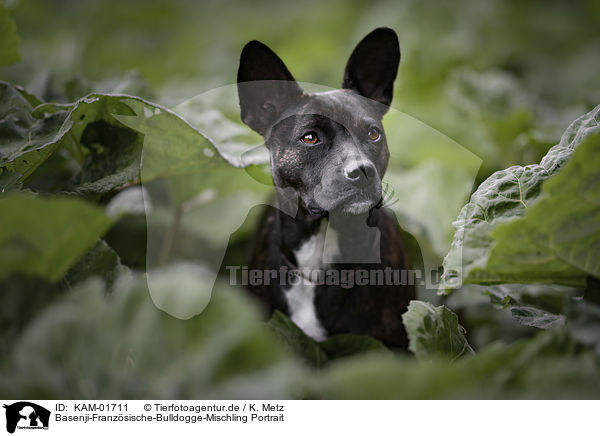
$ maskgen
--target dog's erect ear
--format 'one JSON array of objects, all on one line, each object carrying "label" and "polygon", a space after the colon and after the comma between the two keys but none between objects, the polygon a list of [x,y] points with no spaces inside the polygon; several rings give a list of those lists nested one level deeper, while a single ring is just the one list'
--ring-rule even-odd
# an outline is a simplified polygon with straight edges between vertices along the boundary
[{"label": "dog's erect ear", "polygon": [[251,41],[242,49],[237,79],[242,121],[260,134],[265,135],[271,126],[291,102],[302,95],[302,90],[281,59],[269,48],[258,41]]},{"label": "dog's erect ear", "polygon": [[393,83],[396,77],[400,58],[400,50],[397,35],[391,28],[377,28],[360,41],[351,55],[346,66],[342,88],[356,91],[363,96],[389,106],[393,97]]}]

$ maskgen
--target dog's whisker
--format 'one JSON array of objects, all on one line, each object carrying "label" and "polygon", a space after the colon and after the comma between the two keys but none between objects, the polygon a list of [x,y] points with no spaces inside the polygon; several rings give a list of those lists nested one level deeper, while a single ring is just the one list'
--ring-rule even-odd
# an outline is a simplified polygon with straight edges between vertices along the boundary
[{"label": "dog's whisker", "polygon": [[399,202],[399,199],[397,198],[395,198],[392,202],[386,203],[384,206],[388,208],[394,205]]},{"label": "dog's whisker", "polygon": [[387,208],[392,206],[400,200],[395,196],[395,191],[389,183],[385,182],[383,184],[382,196],[376,207],[380,208],[383,207]]}]

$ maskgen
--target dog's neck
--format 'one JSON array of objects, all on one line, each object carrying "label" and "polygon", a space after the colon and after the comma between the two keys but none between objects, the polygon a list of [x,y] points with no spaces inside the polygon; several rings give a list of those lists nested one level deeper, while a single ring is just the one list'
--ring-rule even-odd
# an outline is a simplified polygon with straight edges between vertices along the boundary
[{"label": "dog's neck", "polygon": [[[325,263],[380,263],[380,233],[377,225],[379,217],[382,212],[380,209],[373,209],[366,213],[355,215],[336,213],[327,213],[316,215],[310,212],[299,198],[295,214],[288,214],[284,207],[277,209],[275,225],[280,236],[279,249],[285,260],[295,266],[299,266],[296,252],[308,241],[316,238],[316,248],[315,256],[320,256],[319,262],[313,262],[313,265]],[[284,200],[289,202],[289,197]]]}]

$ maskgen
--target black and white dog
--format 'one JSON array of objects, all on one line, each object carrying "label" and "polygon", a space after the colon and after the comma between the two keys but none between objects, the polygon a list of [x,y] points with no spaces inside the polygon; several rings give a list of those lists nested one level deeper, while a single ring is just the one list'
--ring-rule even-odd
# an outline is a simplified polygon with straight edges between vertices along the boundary
[{"label": "black and white dog", "polygon": [[[250,42],[242,50],[238,74],[238,92],[243,122],[263,136],[270,155],[278,208],[269,207],[263,217],[252,246],[248,270],[272,271],[297,270],[301,276],[291,284],[278,278],[249,286],[250,290],[266,304],[270,311],[279,310],[286,314],[311,337],[321,340],[334,333],[367,334],[394,348],[406,348],[407,340],[401,318],[410,300],[416,298],[413,283],[395,284],[386,279],[390,272],[408,271],[409,265],[399,226],[393,215],[382,206],[382,181],[389,159],[389,152],[381,119],[387,111],[393,96],[393,86],[400,59],[398,39],[394,31],[387,28],[378,28],[366,36],[353,51],[346,66],[341,90],[309,94],[304,92],[278,56],[258,40]],[[349,272],[356,273],[352,287],[344,286],[335,279]],[[291,216],[283,210],[291,202],[296,206]],[[323,272],[321,281],[314,278],[313,270]]]}]

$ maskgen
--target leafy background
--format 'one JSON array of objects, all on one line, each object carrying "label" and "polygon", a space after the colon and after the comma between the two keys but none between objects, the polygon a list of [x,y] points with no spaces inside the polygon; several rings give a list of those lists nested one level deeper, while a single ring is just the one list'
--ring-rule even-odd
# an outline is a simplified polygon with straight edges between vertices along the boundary
[{"label": "leafy background", "polygon": [[[16,398],[590,398],[600,394],[600,108],[599,3],[583,1],[322,2],[303,0],[295,2],[87,1],[12,0],[0,5],[0,396]],[[394,353],[369,337],[339,335],[319,343],[305,336],[289,319],[277,312],[267,323],[257,308],[222,276],[214,287],[209,279],[222,262],[221,246],[230,245],[225,262],[241,260],[258,213],[254,206],[268,200],[269,182],[258,137],[240,124],[232,88],[240,49],[247,40],[258,39],[273,47],[300,81],[338,87],[345,62],[356,42],[373,27],[392,26],[400,36],[402,59],[392,110],[384,121],[393,146],[388,180],[402,227],[416,236],[427,263],[444,266],[439,292],[422,289],[403,318],[410,337],[410,351]]]}]

